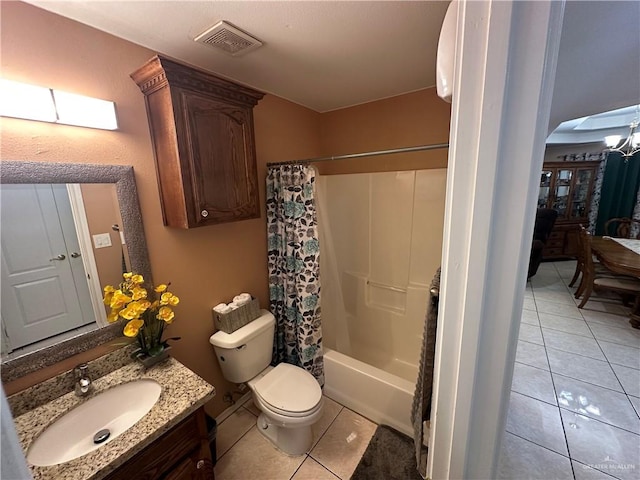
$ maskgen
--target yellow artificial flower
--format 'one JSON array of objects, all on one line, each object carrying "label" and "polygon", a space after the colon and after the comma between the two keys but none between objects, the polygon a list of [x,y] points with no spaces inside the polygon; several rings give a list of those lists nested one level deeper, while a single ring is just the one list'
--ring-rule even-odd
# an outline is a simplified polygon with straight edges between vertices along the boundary
[{"label": "yellow artificial flower", "polygon": [[[111,323],[115,322],[122,318],[128,321],[123,330],[124,335],[131,337],[137,336],[141,329],[148,327],[153,342],[160,342],[164,324],[171,324],[175,316],[172,308],[180,303],[180,299],[167,290],[171,284],[160,284],[154,287],[154,291],[150,296],[148,290],[143,286],[144,282],[143,276],[132,272],[123,273],[123,280],[117,289],[110,285],[104,286],[104,303],[112,308],[106,319]],[[150,301],[149,296],[154,297]],[[158,294],[159,298],[153,294]],[[144,314],[148,311],[149,315]]]},{"label": "yellow artificial flower", "polygon": [[119,315],[119,311],[117,310],[111,310],[111,311],[107,317],[107,319],[109,323],[113,323],[118,320]]},{"label": "yellow artificial flower", "polygon": [[166,292],[161,295],[160,304],[161,305],[170,305],[174,306],[178,305],[179,301],[180,301],[178,297],[169,292]]},{"label": "yellow artificial flower", "polygon": [[103,303],[108,306],[110,306],[111,303],[113,298],[113,293],[108,293],[104,296],[103,301]]},{"label": "yellow artificial flower", "polygon": [[119,309],[123,307],[127,304],[132,301],[132,298],[123,293],[121,290],[118,290],[113,293],[113,296],[110,303],[110,307],[113,309]]},{"label": "yellow artificial flower", "polygon": [[167,324],[171,324],[173,320],[174,316],[174,312],[168,307],[164,306],[159,309],[157,316],[157,318],[162,320],[166,322]]},{"label": "yellow artificial flower", "polygon": [[136,286],[134,287],[133,287],[131,291],[133,300],[139,300],[147,297],[148,293],[146,289],[141,287]]},{"label": "yellow artificial flower", "polygon": [[115,291],[114,287],[110,285],[108,285],[103,288],[104,294],[103,303],[106,305],[110,305],[113,295]]},{"label": "yellow artificial flower", "polygon": [[131,337],[135,337],[138,333],[141,327],[144,325],[144,321],[139,319],[133,319],[127,323],[127,324],[124,328],[123,332],[125,336]]},{"label": "yellow artificial flower", "polygon": [[136,313],[135,309],[133,309],[128,306],[127,306],[119,312],[119,316],[128,320],[131,320],[137,318],[138,316]]},{"label": "yellow artificial flower", "polygon": [[166,292],[162,294],[160,300],[160,305],[168,305],[169,303],[169,301],[172,295],[170,292]]}]

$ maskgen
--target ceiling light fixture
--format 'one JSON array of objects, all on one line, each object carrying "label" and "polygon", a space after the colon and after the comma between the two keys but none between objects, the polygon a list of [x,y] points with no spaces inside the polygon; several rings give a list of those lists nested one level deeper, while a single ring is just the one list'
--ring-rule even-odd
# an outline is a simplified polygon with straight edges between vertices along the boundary
[{"label": "ceiling light fixture", "polygon": [[616,152],[621,154],[626,161],[635,154],[640,151],[640,132],[636,132],[640,123],[638,119],[640,118],[639,111],[640,113],[640,106],[636,106],[636,118],[631,123],[629,127],[629,134],[621,145],[622,135],[611,135],[605,137],[605,142],[608,148],[609,152]]},{"label": "ceiling light fixture", "polygon": [[43,87],[26,84],[0,78],[0,116],[86,127],[110,130],[114,130],[118,128],[114,102],[102,100]]}]

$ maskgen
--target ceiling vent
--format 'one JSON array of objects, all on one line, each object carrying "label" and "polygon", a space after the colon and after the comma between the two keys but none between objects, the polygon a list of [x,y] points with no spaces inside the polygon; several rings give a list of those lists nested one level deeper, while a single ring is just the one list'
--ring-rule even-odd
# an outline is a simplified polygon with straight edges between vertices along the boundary
[{"label": "ceiling vent", "polygon": [[262,42],[224,21],[221,21],[194,38],[196,42],[220,49],[233,56],[237,56],[245,54],[262,46]]}]

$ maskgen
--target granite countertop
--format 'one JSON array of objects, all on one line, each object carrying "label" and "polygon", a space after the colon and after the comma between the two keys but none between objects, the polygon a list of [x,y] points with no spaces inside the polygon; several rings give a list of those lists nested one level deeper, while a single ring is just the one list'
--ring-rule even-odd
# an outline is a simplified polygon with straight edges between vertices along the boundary
[{"label": "granite countertop", "polygon": [[143,418],[122,434],[99,448],[74,460],[58,465],[46,467],[29,466],[35,480],[47,479],[64,480],[98,479],[103,478],[211,399],[215,394],[216,389],[172,357],[147,370],[139,363],[129,363],[93,381],[94,389],[93,393],[81,399],[72,391],[23,413],[13,419],[22,447],[26,453],[33,440],[62,415],[101,392],[119,384],[145,378],[157,381],[163,387],[159,400]]}]

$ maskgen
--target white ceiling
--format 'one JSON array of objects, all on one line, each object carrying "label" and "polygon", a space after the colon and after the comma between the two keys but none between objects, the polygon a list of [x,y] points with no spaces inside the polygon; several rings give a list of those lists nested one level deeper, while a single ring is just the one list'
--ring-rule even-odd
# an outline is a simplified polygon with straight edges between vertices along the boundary
[{"label": "white ceiling", "polygon": [[630,1],[566,1],[551,112],[550,130],[554,129],[562,122],[630,106],[640,103],[640,2],[636,0]]},{"label": "white ceiling", "polygon": [[640,105],[636,105],[584,117],[562,122],[548,137],[546,143],[549,144],[564,144],[587,143],[603,142],[605,137],[609,135],[620,135],[626,137],[630,131],[630,126],[632,122],[640,120]]},{"label": "white ceiling", "polygon": [[[394,96],[435,85],[435,61],[438,35],[449,1],[210,1],[66,1],[28,0],[31,4],[94,27],[148,48],[258,89],[282,97],[319,112],[323,112]],[[243,56],[234,57],[210,47],[196,43],[192,39],[221,20],[225,20],[262,41],[264,46]]]}]

